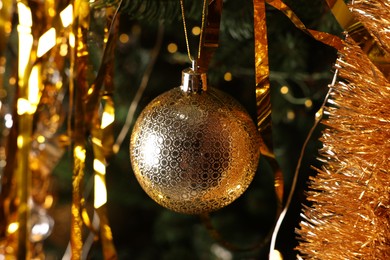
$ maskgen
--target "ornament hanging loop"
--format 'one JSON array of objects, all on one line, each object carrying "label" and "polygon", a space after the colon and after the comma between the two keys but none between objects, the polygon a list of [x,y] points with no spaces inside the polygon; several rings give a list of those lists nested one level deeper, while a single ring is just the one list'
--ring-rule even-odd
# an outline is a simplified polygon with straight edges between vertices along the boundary
[{"label": "ornament hanging loop", "polygon": [[198,72],[198,60],[197,59],[193,59],[192,62],[192,69],[194,72]]},{"label": "ornament hanging loop", "polygon": [[188,56],[191,62],[195,62],[197,65],[195,68],[193,65],[193,70],[202,73],[206,73],[208,69],[211,59],[214,53],[218,47],[220,24],[222,9],[223,0],[204,0],[203,5],[202,16],[201,35],[200,35],[197,58],[193,58],[191,54],[188,38],[187,27],[185,17],[183,0],[180,0],[180,4],[182,16],[185,37]]}]

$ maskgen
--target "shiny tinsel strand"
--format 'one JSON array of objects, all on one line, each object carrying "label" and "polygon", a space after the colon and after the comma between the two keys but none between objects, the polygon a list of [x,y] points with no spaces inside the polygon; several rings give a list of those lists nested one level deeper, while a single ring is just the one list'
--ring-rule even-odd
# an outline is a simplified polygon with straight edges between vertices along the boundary
[{"label": "shiny tinsel strand", "polygon": [[388,52],[390,52],[390,36],[389,32],[390,24],[390,1],[369,0],[354,0],[353,4],[351,9],[354,14],[364,25],[371,33],[371,34],[382,47]]}]

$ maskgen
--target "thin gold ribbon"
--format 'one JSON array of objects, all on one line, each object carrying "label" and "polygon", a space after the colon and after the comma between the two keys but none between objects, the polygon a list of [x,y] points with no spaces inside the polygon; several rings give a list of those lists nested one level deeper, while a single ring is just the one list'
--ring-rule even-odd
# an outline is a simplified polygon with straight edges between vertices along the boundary
[{"label": "thin gold ribbon", "polygon": [[[281,0],[254,0],[255,55],[256,91],[257,118],[259,131],[262,135],[265,144],[261,148],[262,154],[266,156],[272,167],[275,174],[275,188],[280,204],[282,200],[284,187],[283,182],[283,175],[276,161],[272,150],[271,117],[270,88],[269,81],[268,52],[268,48],[266,32],[267,31],[265,15],[265,2],[285,14],[296,27],[315,39],[338,50],[344,47],[343,42],[338,36],[310,29],[307,28],[293,11]],[[346,14],[348,8],[339,1],[327,0],[328,3],[332,3],[331,11],[340,14]],[[344,26],[351,26],[354,22],[350,15],[343,16],[339,15],[337,20]]]},{"label": "thin gold ribbon", "polygon": [[106,45],[103,54],[102,60],[96,77],[89,90],[85,100],[86,104],[86,112],[87,110],[86,119],[90,123],[93,118],[100,101],[103,87],[105,83],[105,95],[112,95],[113,91],[113,81],[112,74],[115,55],[115,49],[116,45],[115,42],[117,39],[117,32],[119,21],[119,11],[123,2],[121,0],[115,10],[115,13],[111,14],[113,16],[111,20],[106,28],[106,33],[105,37],[106,41]]},{"label": "thin gold ribbon", "polygon": [[94,177],[94,207],[100,219],[100,236],[102,245],[103,253],[105,259],[117,259],[116,251],[113,242],[112,234],[107,215],[107,206],[106,170],[106,157],[112,154],[112,149],[114,141],[113,134],[113,125],[115,113],[114,107],[114,103],[111,96],[104,97],[105,101],[103,112],[101,117],[96,113],[96,118],[94,121],[94,125],[92,129],[92,142],[94,157],[93,167],[95,172]]},{"label": "thin gold ribbon", "polygon": [[328,5],[332,13],[342,28],[346,30],[356,23],[356,21],[344,1],[345,0],[325,0]]},{"label": "thin gold ribbon", "polygon": [[[103,253],[105,259],[117,259],[117,253],[113,241],[112,232],[108,221],[106,204],[107,200],[106,173],[106,164],[107,158],[113,154],[113,146],[114,142],[113,125],[115,117],[115,109],[112,94],[114,90],[114,84],[113,80],[114,74],[114,54],[116,40],[118,35],[119,15],[119,11],[122,2],[120,2],[117,8],[110,7],[106,9],[107,15],[107,25],[105,29],[105,42],[107,43],[103,54],[103,60],[96,79],[93,85],[93,89],[96,93],[90,96],[89,103],[90,109],[94,108],[94,112],[91,131],[94,156],[94,169],[95,173],[94,177],[95,181],[94,190],[94,206],[100,220],[100,236],[102,245]],[[98,107],[99,103],[103,103],[103,110],[100,117]],[[102,94],[101,91],[103,84],[105,88]],[[98,93],[100,98],[96,99]]]},{"label": "thin gold ribbon", "polygon": [[[89,29],[89,7],[83,6],[88,4],[88,2],[78,3],[82,10],[78,9],[78,24],[76,27],[78,34],[76,38],[76,62],[74,63],[77,75],[77,86],[75,98],[75,124],[73,137],[75,141],[74,154],[73,194],[72,213],[71,241],[72,249],[72,258],[76,259],[80,258],[83,245],[82,236],[82,230],[83,222],[92,232],[99,233],[102,245],[103,253],[105,259],[117,259],[117,255],[113,242],[112,234],[106,212],[107,191],[105,178],[106,170],[106,158],[112,154],[112,149],[114,141],[113,134],[113,126],[115,110],[112,95],[114,88],[113,83],[115,43],[117,39],[117,32],[119,20],[118,15],[121,2],[115,10],[112,6],[107,8],[108,20],[107,26],[105,29],[105,39],[106,45],[104,49],[102,61],[97,75],[93,83],[89,86],[86,76],[88,69],[88,63],[87,58],[88,54],[87,43],[85,37]],[[90,219],[84,206],[84,199],[82,196],[82,185],[84,173],[85,161],[85,139],[90,132],[92,139],[92,145],[94,156],[93,165],[94,169],[95,191],[94,206],[100,220],[99,231],[95,230],[97,228],[92,226]],[[99,113],[99,104],[104,102],[102,113]],[[106,87],[102,93],[103,86]]]},{"label": "thin gold ribbon", "polygon": [[253,0],[254,10],[254,30],[255,52],[255,82],[256,86],[255,90],[256,96],[257,118],[258,129],[262,137],[263,142],[260,147],[261,153],[266,158],[273,170],[274,174],[274,182],[275,190],[278,200],[278,211],[280,211],[282,203],[283,197],[284,184],[282,172],[275,158],[273,151],[273,146],[271,122],[271,109],[270,90],[269,73],[268,49],[267,30],[266,19],[265,0]]},{"label": "thin gold ribbon", "polygon": [[[0,209],[0,254],[5,254],[4,251],[7,246],[7,226],[12,222],[11,217],[11,205],[15,197],[13,193],[15,183],[14,178],[14,172],[15,156],[17,149],[17,118],[16,110],[12,111],[14,123],[7,137],[8,141],[3,147],[6,151],[6,155],[7,163],[4,168],[0,180],[1,191],[0,194],[0,205],[3,205]],[[11,33],[12,25],[11,21],[12,17],[13,1],[3,1],[0,11],[0,67],[4,68],[6,63],[5,50],[10,33]],[[0,91],[6,93],[3,86],[4,78],[4,71],[0,71]]]},{"label": "thin gold ribbon", "polygon": [[223,2],[222,0],[210,0],[206,9],[202,23],[204,27],[201,33],[200,40],[198,57],[197,64],[199,72],[207,72],[209,64],[213,55],[218,47],[219,41],[220,22],[222,10]]},{"label": "thin gold ribbon", "polygon": [[29,201],[31,197],[31,192],[32,184],[31,180],[30,158],[29,158],[31,147],[33,124],[33,118],[39,102],[40,90],[40,66],[34,63],[37,61],[37,49],[38,45],[36,40],[41,36],[45,24],[41,16],[37,14],[44,12],[43,5],[29,5],[29,1],[18,1],[19,23],[18,31],[19,33],[19,51],[18,84],[18,90],[16,103],[17,125],[18,130],[16,158],[17,162],[15,169],[17,212],[18,216],[17,223],[17,237],[16,258],[21,259],[34,258],[30,241],[31,226],[30,225],[30,208]]},{"label": "thin gold ribbon", "polygon": [[[33,39],[33,35],[27,32],[29,27],[32,31],[33,21],[31,19],[24,24],[24,20],[20,20],[19,25],[22,28],[27,29],[25,33],[24,29],[19,31],[19,57],[18,80],[18,84],[17,111],[18,130],[17,143],[16,160],[17,162],[15,170],[16,187],[16,197],[18,201],[17,206],[18,210],[17,217],[18,215],[17,222],[18,226],[17,237],[16,255],[18,259],[27,259],[30,255],[28,222],[30,211],[28,205],[28,200],[31,186],[31,177],[28,165],[29,165],[29,148],[31,143],[32,125],[32,114],[25,111],[21,111],[22,106],[21,102],[29,99],[28,98],[29,86],[28,81],[34,60],[34,53],[36,53],[36,45],[23,46],[25,37]],[[32,14],[32,11],[27,3],[18,2],[19,13],[24,8],[28,9]],[[31,51],[24,52],[22,54],[21,48],[25,48],[28,50],[29,46]]]},{"label": "thin gold ribbon", "polygon": [[[88,58],[87,37],[89,29],[89,21],[90,9],[89,2],[85,0],[74,0],[74,21],[71,34],[75,39],[75,45],[71,49],[71,69],[72,73],[71,84],[71,93],[75,93],[74,102],[74,130],[72,134],[74,139],[73,156],[72,194],[71,219],[71,232],[70,236],[71,252],[71,259],[80,260],[82,255],[83,239],[82,232],[83,226],[82,211],[84,200],[82,192],[83,188],[85,161],[86,157],[85,140],[86,131],[85,118],[85,109],[84,100],[88,92],[89,86],[87,77],[88,71]],[[74,81],[77,75],[77,80],[73,82]]]},{"label": "thin gold ribbon", "polygon": [[334,35],[327,33],[314,30],[306,28],[306,27],[303,23],[293,11],[281,0],[266,0],[267,3],[283,13],[291,20],[296,27],[315,39],[329,46],[333,47],[338,50],[342,48],[344,46],[342,40],[338,37]]},{"label": "thin gold ribbon", "polygon": [[254,30],[255,52],[255,74],[256,94],[257,116],[258,130],[263,134],[266,130],[270,128],[271,124],[271,113],[270,90],[269,74],[270,74],[269,68],[268,53],[267,28],[266,23],[265,2],[262,0],[253,0],[254,8]]},{"label": "thin gold ribbon", "polygon": [[[269,75],[267,55],[268,55],[266,47],[259,47],[259,45],[268,46],[265,38],[261,36],[261,33],[266,33],[266,26],[264,0],[257,3],[258,6],[256,7],[257,0],[254,0],[255,6],[255,39],[255,43],[256,49],[255,53],[256,61],[256,85],[257,83],[256,93],[258,110],[260,108],[263,110],[258,111],[258,119],[260,131],[265,131],[263,125],[268,126],[268,121],[271,122],[270,114],[271,112],[271,106],[269,100],[269,84],[268,79]],[[281,0],[265,0],[269,4],[287,16],[296,27],[315,39],[338,50],[343,47],[343,42],[339,37],[323,32],[321,32],[306,28],[306,27],[293,11]],[[283,175],[279,166],[273,155],[271,147],[262,153],[268,152],[269,156],[266,156],[272,167],[275,175],[275,190],[278,200],[278,218],[272,235],[271,244],[271,254],[274,254],[275,241],[280,225],[289,206],[290,195],[289,197],[283,210],[282,211],[283,203],[282,204],[284,184],[283,179]],[[256,38],[256,32],[258,32],[258,36]]]},{"label": "thin gold ribbon", "polygon": [[[2,5],[0,9],[0,67],[4,67],[6,62],[5,51],[9,36],[11,32],[12,28],[12,23],[11,21],[12,17],[13,5],[13,1],[2,1]],[[0,72],[0,90],[3,90],[3,80],[4,70]],[[4,96],[0,97],[4,99]]]}]

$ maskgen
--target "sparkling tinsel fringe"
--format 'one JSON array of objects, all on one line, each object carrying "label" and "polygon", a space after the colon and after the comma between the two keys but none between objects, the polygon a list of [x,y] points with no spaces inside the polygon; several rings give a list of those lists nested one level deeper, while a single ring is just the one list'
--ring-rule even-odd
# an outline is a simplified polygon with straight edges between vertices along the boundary
[{"label": "sparkling tinsel fringe", "polygon": [[389,173],[390,163],[390,83],[355,43],[347,38],[345,48],[341,51],[336,66],[339,71],[339,81],[332,88],[331,94],[326,109],[327,119],[323,122],[327,127],[322,136],[323,147],[320,151],[320,161],[324,162],[322,169],[318,169],[318,175],[311,180],[310,190],[308,194],[308,200],[313,203],[311,207],[305,207],[302,215],[303,219],[297,232],[302,240],[297,248],[304,259],[390,259],[390,177]]}]

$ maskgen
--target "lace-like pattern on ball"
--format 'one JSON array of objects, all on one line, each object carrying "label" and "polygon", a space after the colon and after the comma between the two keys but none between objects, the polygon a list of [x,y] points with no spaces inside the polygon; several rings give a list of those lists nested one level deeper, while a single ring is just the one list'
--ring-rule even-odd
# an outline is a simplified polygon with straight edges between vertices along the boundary
[{"label": "lace-like pattern on ball", "polygon": [[131,138],[130,151],[133,170],[138,181],[147,194],[159,204],[174,211],[189,214],[197,214],[216,210],[229,204],[244,192],[252,180],[257,168],[259,153],[259,135],[251,119],[242,106],[229,96],[218,90],[212,88],[201,94],[189,94],[182,92],[178,87],[161,95],[152,101],[142,112],[135,125]]}]

